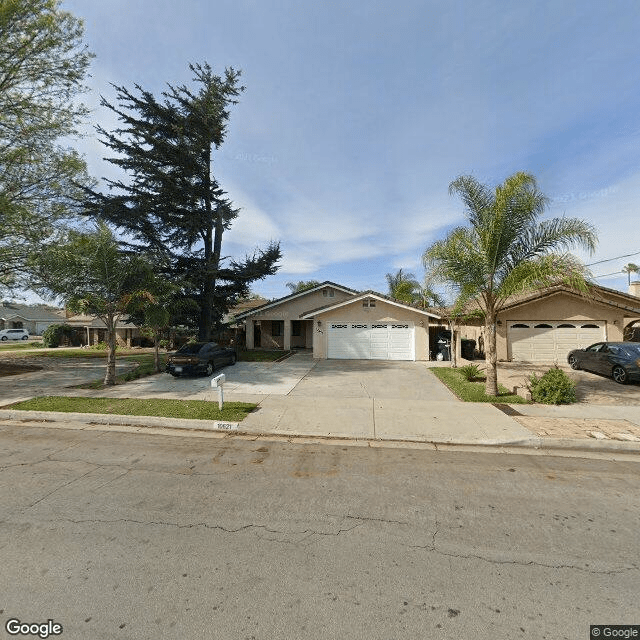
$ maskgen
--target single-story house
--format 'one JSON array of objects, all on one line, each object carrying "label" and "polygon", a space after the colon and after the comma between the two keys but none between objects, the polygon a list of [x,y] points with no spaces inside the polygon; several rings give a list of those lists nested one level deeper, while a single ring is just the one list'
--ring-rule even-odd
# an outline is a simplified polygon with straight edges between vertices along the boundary
[{"label": "single-story house", "polygon": [[374,291],[361,292],[327,281],[305,291],[291,294],[236,315],[235,322],[244,324],[246,348],[288,349],[297,348],[312,349],[314,358],[410,360],[430,360],[429,322],[440,321],[440,317],[432,312],[394,299]]},{"label": "single-story house", "polygon": [[[587,295],[562,285],[547,288],[516,296],[508,301],[498,315],[497,326],[497,356],[500,361],[565,362],[569,351],[576,348],[582,348],[599,341],[618,341],[634,339],[638,336],[640,325],[640,282],[633,282],[628,294],[598,285],[591,285]],[[476,340],[482,352],[484,343],[483,319],[462,321],[459,336]]]},{"label": "single-story house", "polygon": [[[106,326],[104,322],[95,316],[81,314],[69,317],[63,320],[64,323],[76,329],[77,342],[82,345],[92,345],[102,342],[106,342]],[[121,346],[131,347],[140,336],[140,330],[138,326],[124,320],[118,320],[116,327],[116,343]]]},{"label": "single-story house", "polygon": [[50,325],[64,322],[65,315],[63,310],[43,305],[24,305],[12,302],[2,301],[0,304],[0,329],[24,329],[28,331],[30,335],[41,335]]}]

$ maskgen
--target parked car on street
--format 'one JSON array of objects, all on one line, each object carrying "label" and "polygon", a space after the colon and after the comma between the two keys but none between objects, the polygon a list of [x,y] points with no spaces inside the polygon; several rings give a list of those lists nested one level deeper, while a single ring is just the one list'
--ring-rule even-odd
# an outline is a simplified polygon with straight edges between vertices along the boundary
[{"label": "parked car on street", "polygon": [[568,362],[573,370],[583,369],[608,376],[620,384],[625,384],[631,381],[640,381],[640,343],[634,342],[599,342],[582,349],[571,350],[568,355]]},{"label": "parked car on street", "polygon": [[23,329],[5,329],[0,331],[0,340],[4,342],[10,340],[29,340],[29,334],[27,330]]},{"label": "parked car on street", "polygon": [[233,365],[236,361],[235,349],[225,348],[213,342],[196,342],[186,344],[173,354],[169,356],[166,367],[166,372],[176,377],[185,374],[202,374],[210,376],[217,367],[229,364]]}]

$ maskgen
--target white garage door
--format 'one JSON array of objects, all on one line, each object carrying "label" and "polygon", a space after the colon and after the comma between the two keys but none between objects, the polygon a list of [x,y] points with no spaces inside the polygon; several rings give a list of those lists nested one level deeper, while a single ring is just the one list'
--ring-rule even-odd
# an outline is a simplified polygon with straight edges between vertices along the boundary
[{"label": "white garage door", "polygon": [[412,323],[364,323],[344,321],[328,323],[328,358],[347,359],[414,360],[414,327]]},{"label": "white garage door", "polygon": [[594,322],[590,321],[553,321],[549,322],[531,321],[507,322],[509,351],[512,360],[520,361],[559,362],[565,362],[569,350],[586,347],[595,342],[605,340],[605,321]]}]

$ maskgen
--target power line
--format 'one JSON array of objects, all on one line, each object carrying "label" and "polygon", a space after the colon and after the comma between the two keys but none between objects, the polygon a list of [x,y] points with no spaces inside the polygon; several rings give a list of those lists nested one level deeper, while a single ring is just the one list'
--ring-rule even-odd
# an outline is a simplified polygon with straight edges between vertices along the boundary
[{"label": "power line", "polygon": [[622,274],[625,272],[619,271],[608,274],[605,274],[597,276],[592,276],[596,279],[602,278],[615,275],[620,275],[622,278]]},{"label": "power line", "polygon": [[615,258],[607,259],[599,261],[585,265],[586,266],[593,266],[599,264],[616,260],[623,258],[637,256],[635,255],[640,255],[640,251],[635,253],[629,254],[616,257]]}]

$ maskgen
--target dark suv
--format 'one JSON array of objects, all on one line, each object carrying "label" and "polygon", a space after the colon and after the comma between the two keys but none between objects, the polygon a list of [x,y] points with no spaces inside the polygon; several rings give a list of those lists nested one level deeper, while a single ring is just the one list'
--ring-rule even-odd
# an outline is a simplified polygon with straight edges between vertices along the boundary
[{"label": "dark suv", "polygon": [[223,347],[215,343],[196,342],[186,344],[168,358],[166,372],[176,377],[183,374],[202,374],[210,376],[217,367],[227,364],[235,365],[236,359],[235,350]]}]

